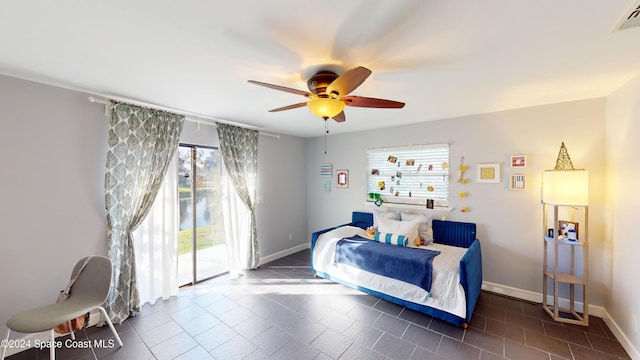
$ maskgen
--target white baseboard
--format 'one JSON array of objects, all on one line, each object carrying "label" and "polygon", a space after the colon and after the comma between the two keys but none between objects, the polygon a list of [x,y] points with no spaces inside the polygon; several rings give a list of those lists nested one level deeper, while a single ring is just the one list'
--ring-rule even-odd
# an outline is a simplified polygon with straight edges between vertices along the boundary
[{"label": "white baseboard", "polygon": [[541,303],[542,301],[542,294],[530,291],[507,286],[502,285],[485,281],[483,280],[482,289],[488,291],[529,301]]},{"label": "white baseboard", "polygon": [[612,318],[604,308],[603,310],[606,315],[601,316],[607,325],[614,335],[625,349],[631,358],[636,360],[640,360],[640,351],[632,344],[630,340],[618,325]]},{"label": "white baseboard", "polygon": [[[493,292],[533,302],[542,303],[543,294],[493,283],[489,282],[483,282],[482,289]],[[590,304],[589,307],[589,314],[601,317],[604,310],[602,307]],[[569,308],[570,304],[569,299],[563,298],[559,298],[559,306],[562,308]],[[575,301],[575,308],[577,312],[583,312],[583,302]],[[547,295],[547,304],[553,304],[553,296]]]},{"label": "white baseboard", "polygon": [[301,245],[295,246],[289,249],[277,252],[277,253],[265,256],[260,258],[260,262],[263,264],[279,259],[309,248],[311,247],[311,244],[307,243]]},{"label": "white baseboard", "polygon": [[261,263],[264,264],[281,258],[295,253],[306,249],[310,248],[310,243],[306,243],[304,244],[298,245],[289,249],[278,252],[277,253],[261,257]]},{"label": "white baseboard", "polygon": [[[589,314],[602,318],[614,335],[624,348],[632,359],[640,360],[640,353],[630,340],[606,310],[604,307],[589,304]],[[488,291],[533,302],[542,303],[543,294],[484,281],[481,289]],[[559,301],[559,306],[569,308],[569,300],[562,297]],[[583,310],[583,304],[576,302],[576,308],[579,313]],[[552,297],[548,296],[547,301],[548,304],[552,303]]]}]

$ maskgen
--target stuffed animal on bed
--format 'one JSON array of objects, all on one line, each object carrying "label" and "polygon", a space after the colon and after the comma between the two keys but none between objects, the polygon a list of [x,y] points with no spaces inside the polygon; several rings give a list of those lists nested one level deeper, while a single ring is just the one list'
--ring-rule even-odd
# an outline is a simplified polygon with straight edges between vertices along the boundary
[{"label": "stuffed animal on bed", "polygon": [[373,227],[370,227],[365,230],[366,237],[373,239],[375,235],[376,231],[377,230]]}]

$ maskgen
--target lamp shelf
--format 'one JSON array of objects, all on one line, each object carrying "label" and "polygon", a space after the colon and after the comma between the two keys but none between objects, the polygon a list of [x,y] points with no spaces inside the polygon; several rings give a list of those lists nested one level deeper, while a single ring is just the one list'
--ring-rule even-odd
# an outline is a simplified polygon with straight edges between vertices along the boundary
[{"label": "lamp shelf", "polygon": [[[552,203],[543,202],[543,232],[548,233],[552,228],[554,234],[560,234],[559,223],[559,218],[571,218],[572,222],[576,219],[580,226],[580,240],[559,239],[555,237],[543,236],[544,241],[543,282],[543,308],[555,321],[586,326],[589,326],[588,304],[588,205],[560,205]],[[569,305],[568,309],[561,309],[559,305],[561,301]],[[576,306],[582,304],[582,314],[578,313]],[[559,298],[562,290],[564,295],[569,297],[565,299]],[[576,298],[581,294],[583,299]]]},{"label": "lamp shelf", "polygon": [[546,271],[545,274],[548,277],[553,280],[556,280],[562,283],[575,284],[582,285],[586,285],[586,281],[578,276],[566,273],[557,273],[557,278],[555,273],[550,271]]},{"label": "lamp shelf", "polygon": [[[557,308],[559,314],[561,314],[562,322],[579,325],[584,325],[584,321],[588,322],[588,316],[585,321],[585,319],[583,315],[573,310],[564,308]],[[556,307],[552,306],[546,306],[544,309],[550,316],[554,317]],[[566,314],[568,316],[572,316],[573,318],[562,316]]]},{"label": "lamp shelf", "polygon": [[576,246],[586,246],[586,242],[582,241],[578,240],[580,239],[575,240],[561,239],[556,239],[551,237],[545,236],[544,238],[546,242],[548,242],[552,243],[555,241],[559,244],[569,245]]}]

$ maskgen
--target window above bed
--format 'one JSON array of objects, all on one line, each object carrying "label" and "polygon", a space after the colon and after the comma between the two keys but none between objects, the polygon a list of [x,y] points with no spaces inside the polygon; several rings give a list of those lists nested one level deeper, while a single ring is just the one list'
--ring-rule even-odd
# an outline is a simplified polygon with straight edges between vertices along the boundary
[{"label": "window above bed", "polygon": [[424,145],[388,148],[372,149],[367,150],[368,164],[367,193],[380,194],[385,203],[393,203],[419,205],[426,207],[427,199],[434,199],[434,207],[447,207],[449,192],[449,144],[435,144],[433,145]]}]

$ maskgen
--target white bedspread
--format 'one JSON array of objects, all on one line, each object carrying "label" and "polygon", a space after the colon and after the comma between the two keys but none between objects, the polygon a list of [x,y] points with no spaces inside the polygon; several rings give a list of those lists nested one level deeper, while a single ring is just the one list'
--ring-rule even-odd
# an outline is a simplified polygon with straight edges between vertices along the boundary
[{"label": "white bedspread", "polygon": [[462,318],[466,318],[466,305],[464,289],[460,283],[459,272],[459,262],[467,249],[463,248],[439,244],[433,244],[419,248],[442,251],[433,259],[432,282],[432,297],[428,297],[425,290],[415,285],[358,269],[348,265],[334,263],[336,244],[340,239],[357,235],[366,237],[364,231],[360,227],[344,226],[319,235],[313,253],[313,265],[316,270],[330,275],[335,278],[404,300],[442,310],[458,316]]}]

